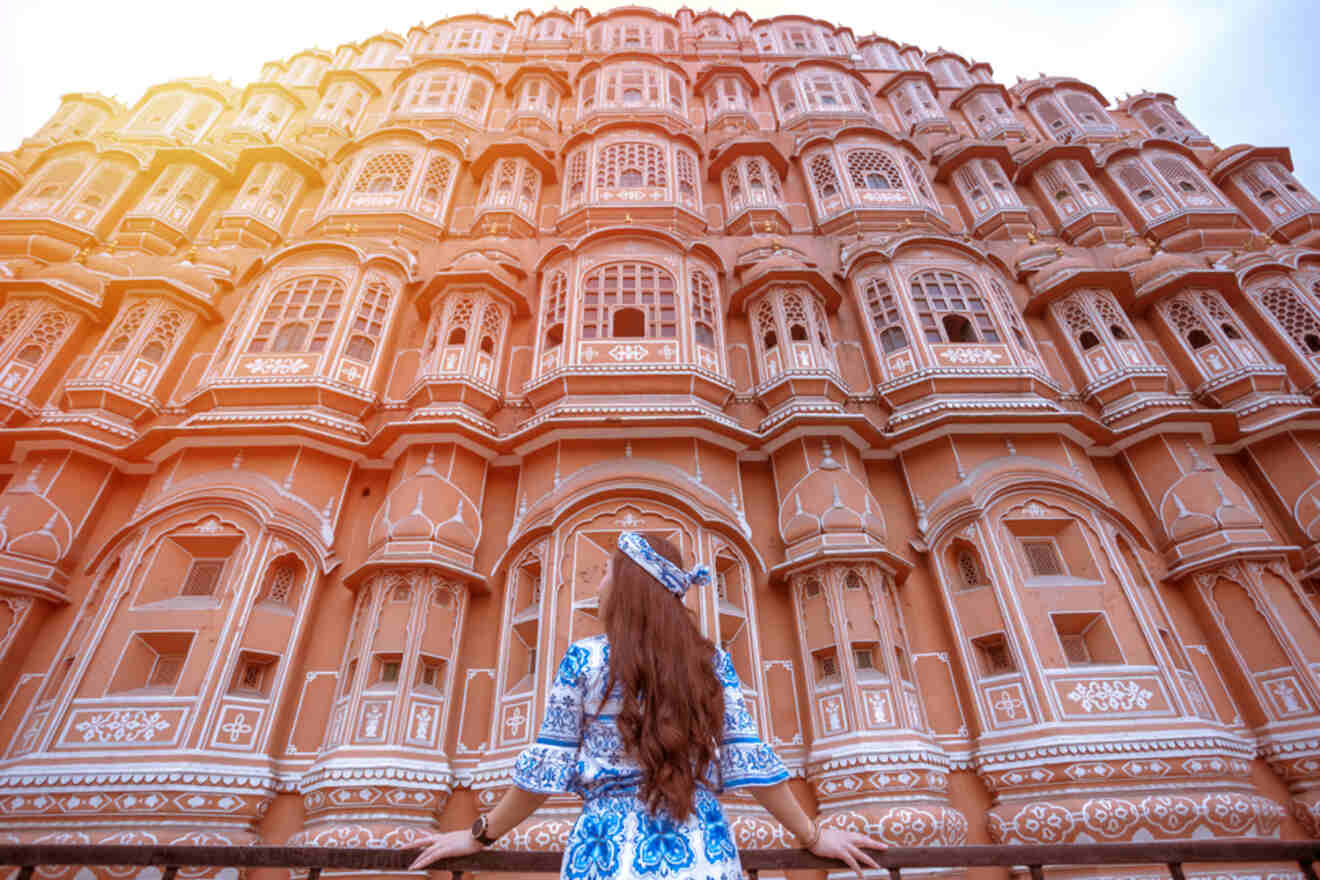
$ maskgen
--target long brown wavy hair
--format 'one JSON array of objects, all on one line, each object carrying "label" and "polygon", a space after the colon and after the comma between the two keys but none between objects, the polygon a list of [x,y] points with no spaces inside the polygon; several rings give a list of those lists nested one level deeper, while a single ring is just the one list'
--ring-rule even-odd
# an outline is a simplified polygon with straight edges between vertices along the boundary
[{"label": "long brown wavy hair", "polygon": [[[653,815],[662,808],[680,823],[692,813],[696,785],[714,759],[723,721],[723,695],[714,670],[715,646],[700,633],[687,607],[622,551],[616,550],[612,560],[613,584],[602,618],[609,643],[609,678],[607,695],[616,684],[622,688],[622,704],[616,722],[627,754],[642,766],[641,798]],[[680,552],[668,540],[647,537],[654,551],[681,567]]]}]

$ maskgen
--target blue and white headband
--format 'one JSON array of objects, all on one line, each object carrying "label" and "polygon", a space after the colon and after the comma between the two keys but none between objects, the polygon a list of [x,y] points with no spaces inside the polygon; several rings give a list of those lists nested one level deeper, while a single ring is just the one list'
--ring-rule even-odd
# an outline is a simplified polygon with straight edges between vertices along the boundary
[{"label": "blue and white headband", "polygon": [[685,571],[656,552],[642,535],[635,532],[627,531],[620,534],[617,545],[628,557],[656,579],[667,590],[680,599],[684,597],[690,586],[709,583],[711,579],[711,571],[705,566],[698,566],[690,571]]}]

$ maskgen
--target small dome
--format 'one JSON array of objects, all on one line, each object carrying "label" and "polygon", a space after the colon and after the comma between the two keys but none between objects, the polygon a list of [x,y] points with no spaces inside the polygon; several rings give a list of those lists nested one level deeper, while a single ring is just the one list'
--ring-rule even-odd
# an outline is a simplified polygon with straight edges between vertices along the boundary
[{"label": "small dome", "polygon": [[1203,269],[1204,266],[1189,258],[1181,255],[1161,252],[1156,254],[1145,262],[1134,265],[1129,270],[1132,276],[1134,286],[1140,288],[1152,281],[1159,279],[1170,274]]}]

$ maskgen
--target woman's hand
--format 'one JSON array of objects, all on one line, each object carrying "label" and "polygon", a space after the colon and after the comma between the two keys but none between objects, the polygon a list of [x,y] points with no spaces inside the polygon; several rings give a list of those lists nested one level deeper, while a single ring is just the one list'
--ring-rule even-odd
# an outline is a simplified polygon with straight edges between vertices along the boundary
[{"label": "woman's hand", "polygon": [[464,856],[479,852],[483,847],[472,835],[471,830],[460,830],[439,834],[425,835],[414,841],[413,845],[421,845],[425,847],[416,860],[407,868],[411,871],[423,869],[437,860]]},{"label": "woman's hand", "polygon": [[844,862],[862,878],[862,865],[874,870],[880,867],[863,848],[884,850],[885,844],[864,834],[831,827],[820,827],[817,841],[808,850],[817,857],[838,859]]}]

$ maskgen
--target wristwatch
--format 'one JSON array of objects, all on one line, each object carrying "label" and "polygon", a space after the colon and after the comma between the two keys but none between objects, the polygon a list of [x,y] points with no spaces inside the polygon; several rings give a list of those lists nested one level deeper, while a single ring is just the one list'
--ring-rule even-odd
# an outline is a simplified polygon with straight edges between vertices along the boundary
[{"label": "wristwatch", "polygon": [[498,839],[487,835],[488,819],[488,815],[480,815],[474,822],[471,828],[471,834],[474,839],[484,847],[488,847]]}]

